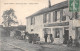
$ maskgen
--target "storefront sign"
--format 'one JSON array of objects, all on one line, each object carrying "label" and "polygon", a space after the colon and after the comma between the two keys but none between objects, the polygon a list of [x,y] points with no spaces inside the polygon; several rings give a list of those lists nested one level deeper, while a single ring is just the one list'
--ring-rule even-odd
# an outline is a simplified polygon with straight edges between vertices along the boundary
[{"label": "storefront sign", "polygon": [[57,26],[68,26],[69,24],[69,22],[64,22],[62,23],[56,23],[44,25],[44,27],[48,27]]}]

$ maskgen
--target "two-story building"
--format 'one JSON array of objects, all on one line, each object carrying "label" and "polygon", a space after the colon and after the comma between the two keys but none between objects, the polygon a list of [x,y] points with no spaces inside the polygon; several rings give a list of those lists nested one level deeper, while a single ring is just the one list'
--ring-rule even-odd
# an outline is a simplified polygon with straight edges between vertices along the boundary
[{"label": "two-story building", "polygon": [[[79,21],[80,17],[80,12],[75,12],[77,13],[73,12],[70,12],[68,6],[68,1],[65,1],[54,5],[50,7],[44,8],[33,14],[27,17],[26,18],[27,21],[26,30],[27,31],[30,33],[35,33],[39,34],[41,42],[42,41],[44,41],[44,33],[46,32],[48,34],[52,34],[54,38],[54,43],[63,43],[63,42],[68,40],[70,35],[71,36],[72,36],[73,39],[77,39],[76,38],[80,40],[80,19]],[[48,35],[48,41],[50,39]]]}]

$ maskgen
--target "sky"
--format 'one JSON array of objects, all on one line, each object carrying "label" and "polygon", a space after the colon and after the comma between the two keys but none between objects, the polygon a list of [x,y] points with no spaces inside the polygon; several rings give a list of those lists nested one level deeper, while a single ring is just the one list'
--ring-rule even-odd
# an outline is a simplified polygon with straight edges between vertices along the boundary
[{"label": "sky", "polygon": [[[11,7],[14,11],[15,9],[15,14],[17,17],[17,21],[18,19],[19,25],[23,24],[21,25],[26,25],[26,17],[29,16],[34,13],[43,8],[49,7],[48,6],[48,0],[0,0],[0,25],[3,20],[2,17],[3,12],[10,9]],[[53,5],[64,1],[66,0],[51,0],[51,5]]]}]

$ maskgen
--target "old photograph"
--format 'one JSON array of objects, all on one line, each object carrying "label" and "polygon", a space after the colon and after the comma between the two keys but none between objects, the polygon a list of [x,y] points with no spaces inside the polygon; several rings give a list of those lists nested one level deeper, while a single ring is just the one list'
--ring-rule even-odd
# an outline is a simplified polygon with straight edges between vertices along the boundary
[{"label": "old photograph", "polygon": [[80,51],[80,0],[0,0],[0,51]]}]

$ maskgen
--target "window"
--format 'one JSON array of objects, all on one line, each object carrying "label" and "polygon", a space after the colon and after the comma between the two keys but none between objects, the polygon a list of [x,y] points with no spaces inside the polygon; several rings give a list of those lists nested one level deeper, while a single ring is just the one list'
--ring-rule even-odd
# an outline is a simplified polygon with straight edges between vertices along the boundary
[{"label": "window", "polygon": [[48,22],[46,20],[46,14],[44,14],[43,17],[43,23],[44,23]]},{"label": "window", "polygon": [[44,28],[44,33],[51,34],[51,29],[49,28]]},{"label": "window", "polygon": [[53,22],[57,22],[55,21],[60,22],[60,11],[54,11],[53,14],[54,15],[53,18]]},{"label": "window", "polygon": [[30,30],[33,31],[33,29]]},{"label": "window", "polygon": [[47,33],[47,28],[45,28],[43,29],[44,33]]},{"label": "window", "polygon": [[35,17],[31,17],[31,25],[34,25],[35,23]]},{"label": "window", "polygon": [[55,38],[60,38],[60,33],[59,29],[56,29],[55,32]]},{"label": "window", "polygon": [[57,11],[57,22],[60,22],[60,11]]},{"label": "window", "polygon": [[[64,8],[63,11],[62,21],[64,21],[69,20],[73,18],[72,14],[73,13],[69,11],[69,8]],[[63,20],[64,19],[66,20]]]},{"label": "window", "polygon": [[65,21],[66,20],[66,16],[62,16],[62,21]]},{"label": "window", "polygon": [[51,21],[51,13],[50,12],[46,14],[47,19],[46,17],[47,20],[47,23],[50,23]]},{"label": "window", "polygon": [[57,21],[57,11],[53,11],[53,22]]},{"label": "window", "polygon": [[49,19],[48,21],[50,24],[51,20],[51,12],[47,13],[50,15],[48,15]]},{"label": "window", "polygon": [[50,15],[51,15],[50,18],[51,16],[50,20],[51,18],[51,22],[53,22],[53,10]]},{"label": "window", "polygon": [[50,13],[45,13],[43,17],[43,23],[47,23],[51,22],[51,13],[49,12]]},{"label": "window", "polygon": [[49,14],[47,14],[47,22],[49,22]]},{"label": "window", "polygon": [[80,20],[80,12],[78,12],[78,17]]}]

